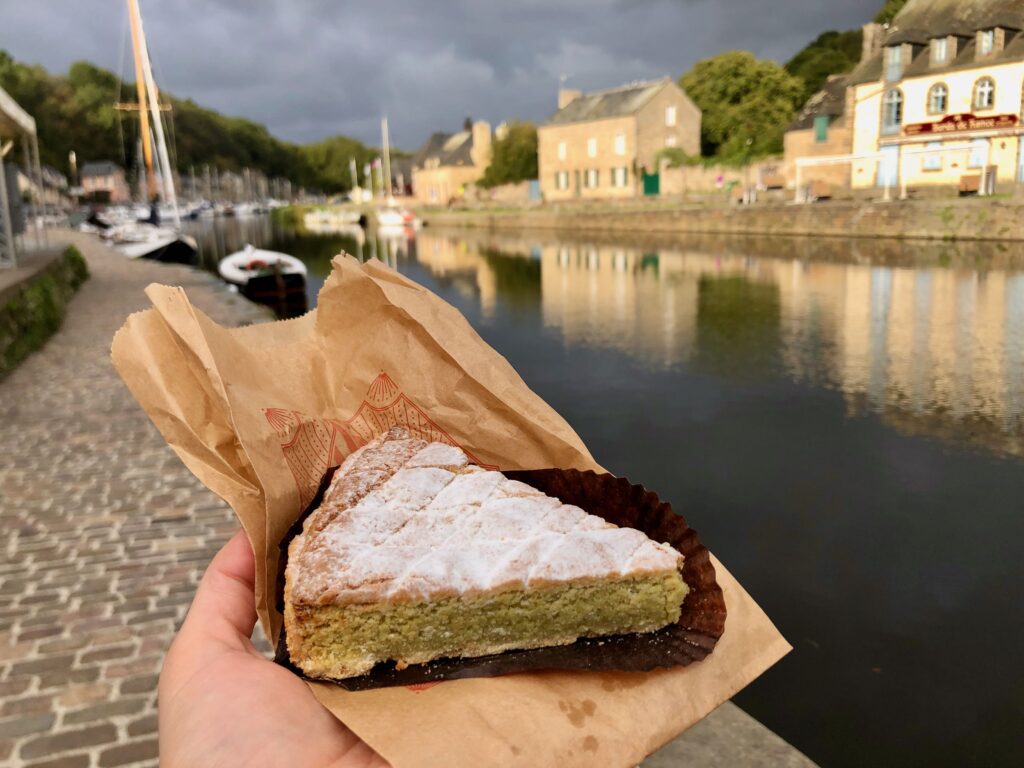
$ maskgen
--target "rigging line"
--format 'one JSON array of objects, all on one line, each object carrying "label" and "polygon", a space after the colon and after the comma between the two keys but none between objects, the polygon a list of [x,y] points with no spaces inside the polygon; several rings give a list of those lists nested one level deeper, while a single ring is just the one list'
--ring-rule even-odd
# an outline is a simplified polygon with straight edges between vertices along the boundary
[{"label": "rigging line", "polygon": [[[127,16],[124,16],[121,28],[120,59],[117,71],[117,91],[115,99],[118,103],[123,100],[123,73],[125,58],[127,30],[128,32]],[[123,118],[120,110],[114,109],[117,118],[118,136],[119,147],[122,165],[127,169],[128,165],[124,142]]]},{"label": "rigging line", "polygon": [[[178,168],[178,160],[176,146],[176,140],[174,128],[173,111],[173,106],[169,92],[161,88],[159,91],[160,96],[166,99],[166,103],[171,108],[165,113],[161,112],[159,119],[162,119],[168,131],[170,138],[169,154],[172,168]],[[150,46],[149,51],[149,57],[151,66],[154,72],[154,80],[160,82],[168,82],[162,78],[163,71],[160,65],[158,56]],[[166,118],[162,117],[166,113]]]}]

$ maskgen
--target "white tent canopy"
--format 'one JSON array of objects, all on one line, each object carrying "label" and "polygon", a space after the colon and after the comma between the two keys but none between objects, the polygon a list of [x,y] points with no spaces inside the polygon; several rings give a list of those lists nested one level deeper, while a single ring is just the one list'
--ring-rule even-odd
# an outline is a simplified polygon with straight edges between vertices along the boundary
[{"label": "white tent canopy", "polygon": [[[30,178],[35,186],[33,198],[42,193],[42,180],[35,120],[5,91],[0,87],[0,268],[16,266],[16,243],[12,227],[10,203],[7,192],[6,175],[3,167],[9,160],[7,156],[13,147],[14,140],[21,140],[26,175]],[[36,243],[41,245],[40,230],[36,228]],[[41,232],[42,241],[45,242],[45,232]],[[36,213],[34,205],[31,214]]]}]

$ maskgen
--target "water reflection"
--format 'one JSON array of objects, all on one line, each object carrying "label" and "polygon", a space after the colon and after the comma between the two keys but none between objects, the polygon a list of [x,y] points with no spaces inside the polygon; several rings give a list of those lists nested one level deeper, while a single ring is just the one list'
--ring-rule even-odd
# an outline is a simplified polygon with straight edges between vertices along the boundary
[{"label": "water reflection", "polygon": [[465,232],[348,229],[331,235],[301,233],[266,216],[193,223],[204,265],[215,271],[218,259],[250,242],[300,256],[310,269],[308,292],[311,307],[337,253],[349,252],[361,260],[376,258],[399,270],[403,261],[415,262],[465,297],[477,300],[483,318],[493,318],[500,305],[514,311],[539,312],[546,327],[557,330],[566,343],[616,349],[657,370],[686,365],[735,378],[777,375],[842,391],[850,414],[879,413],[899,431],[957,438],[1009,454],[1024,455],[1024,260],[1015,245],[985,244],[962,247],[946,244],[798,239],[689,238],[685,244],[652,238],[639,245]]},{"label": "water reflection", "polygon": [[[947,436],[955,433],[990,448],[1016,454],[1024,453],[1024,276],[1011,253],[996,246],[970,260],[987,266],[965,265],[959,252],[945,245],[903,246],[876,260],[903,262],[904,266],[865,264],[857,245],[829,243],[828,262],[739,252],[712,242],[689,247],[640,247],[431,232],[419,233],[416,258],[436,276],[456,280],[462,290],[476,292],[484,316],[492,316],[499,301],[515,307],[539,307],[546,326],[558,329],[566,343],[612,347],[658,369],[690,364],[724,376],[746,377],[775,373],[844,392],[850,413],[878,412],[898,429]],[[807,241],[782,241],[776,249],[804,245]]]},{"label": "water reflection", "polygon": [[1018,650],[1024,619],[1013,598],[1024,586],[1021,452],[1024,433],[1024,258],[1011,246],[762,238],[559,237],[425,229],[416,236],[372,231],[313,236],[271,224],[258,245],[295,254],[309,264],[312,299],[338,251],[383,260],[457,306],[481,334],[579,431],[601,462],[673,499],[778,624],[797,651],[738,697],[739,704],[825,765],[1010,765],[1020,762],[1012,747],[1024,709],[1024,671]]}]

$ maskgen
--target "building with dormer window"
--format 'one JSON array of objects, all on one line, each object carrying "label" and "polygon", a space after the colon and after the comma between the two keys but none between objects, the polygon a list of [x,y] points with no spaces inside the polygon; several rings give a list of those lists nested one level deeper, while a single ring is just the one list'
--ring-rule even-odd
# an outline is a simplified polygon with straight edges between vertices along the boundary
[{"label": "building with dormer window", "polygon": [[1024,96],[1024,0],[910,0],[887,28],[869,24],[865,29],[865,57],[847,80],[846,120],[852,124],[851,183],[854,188],[884,187],[919,188],[942,185],[957,186],[963,191],[992,191],[997,183],[1024,182],[1024,153],[1022,147]]},{"label": "building with dormer window", "polygon": [[477,181],[482,177],[491,160],[492,150],[492,131],[489,123],[482,121],[473,122],[470,118],[466,118],[462,131],[451,134],[438,132],[433,134],[412,158],[412,188],[415,199],[420,203],[436,205],[446,205],[450,202],[462,198],[468,185]]}]

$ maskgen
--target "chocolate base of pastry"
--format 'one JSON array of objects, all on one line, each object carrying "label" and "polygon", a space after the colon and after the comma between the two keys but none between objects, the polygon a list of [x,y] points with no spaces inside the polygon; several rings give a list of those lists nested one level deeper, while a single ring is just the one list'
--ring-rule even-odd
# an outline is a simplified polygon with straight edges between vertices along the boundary
[{"label": "chocolate base of pastry", "polygon": [[[725,629],[726,606],[708,550],[701,544],[695,531],[654,493],[612,475],[572,470],[505,471],[505,475],[619,526],[637,529],[655,541],[665,542],[684,555],[682,575],[690,590],[684,601],[679,621],[656,632],[581,639],[570,645],[526,650],[513,650],[485,657],[440,659],[398,670],[394,662],[378,664],[371,672],[363,676],[332,681],[348,690],[414,685],[451,679],[494,676],[540,670],[569,670],[643,672],[687,665],[710,655]],[[315,498],[282,540],[277,590],[277,609],[284,610],[284,577],[290,541],[301,532],[304,521],[319,506],[335,472],[332,468],[324,477]],[[274,661],[305,677],[289,660],[285,632],[283,625]]]}]

